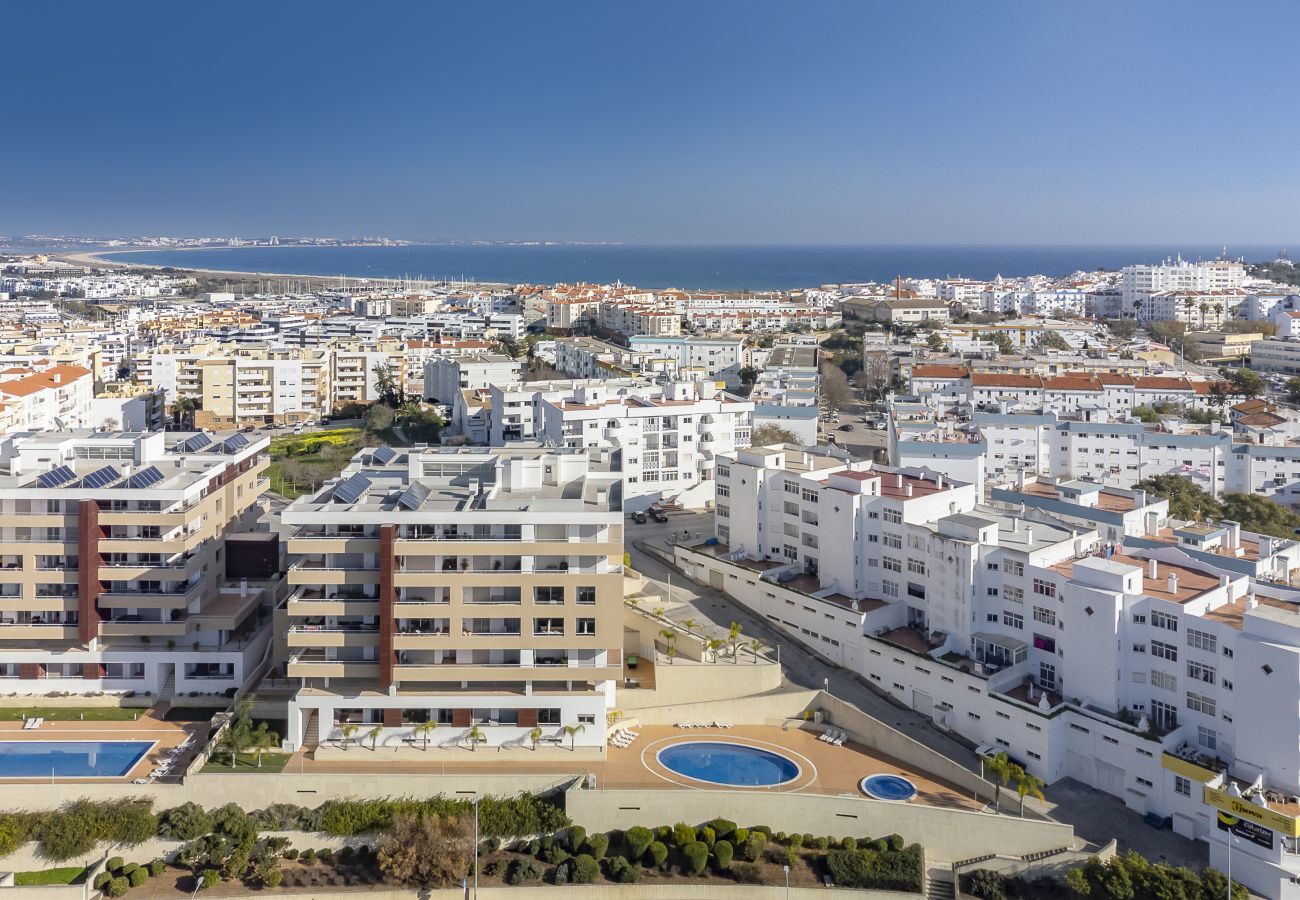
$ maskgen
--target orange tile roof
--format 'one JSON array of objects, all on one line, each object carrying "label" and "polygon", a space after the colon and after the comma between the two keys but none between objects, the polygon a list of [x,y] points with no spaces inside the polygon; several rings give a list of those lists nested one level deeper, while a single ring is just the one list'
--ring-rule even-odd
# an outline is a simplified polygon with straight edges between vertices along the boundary
[{"label": "orange tile roof", "polygon": [[1134,379],[1135,387],[1149,389],[1174,390],[1192,390],[1193,386],[1188,379],[1180,377],[1154,376],[1139,376]]},{"label": "orange tile roof", "polygon": [[0,382],[0,393],[16,396],[28,396],[44,390],[62,387],[75,381],[80,378],[91,375],[91,370],[79,366],[67,365],[58,365],[42,372],[36,373],[8,382]]},{"label": "orange tile roof", "polygon": [[913,367],[912,372],[913,377],[946,378],[961,378],[969,375],[969,371],[965,366],[932,364],[930,365],[918,365]]}]

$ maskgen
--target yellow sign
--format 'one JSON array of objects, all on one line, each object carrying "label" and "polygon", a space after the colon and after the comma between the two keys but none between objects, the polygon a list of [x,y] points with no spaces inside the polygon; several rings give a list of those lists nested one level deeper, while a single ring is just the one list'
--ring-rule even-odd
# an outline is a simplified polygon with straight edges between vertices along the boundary
[{"label": "yellow sign", "polygon": [[1214,778],[1218,773],[1211,769],[1203,767],[1198,764],[1164,752],[1162,756],[1162,767],[1188,779],[1200,783],[1204,783]]},{"label": "yellow sign", "polygon": [[1293,817],[1265,808],[1245,799],[1234,797],[1224,791],[1207,786],[1203,786],[1203,802],[1220,810],[1291,837],[1295,837],[1300,833],[1297,829],[1297,820]]}]

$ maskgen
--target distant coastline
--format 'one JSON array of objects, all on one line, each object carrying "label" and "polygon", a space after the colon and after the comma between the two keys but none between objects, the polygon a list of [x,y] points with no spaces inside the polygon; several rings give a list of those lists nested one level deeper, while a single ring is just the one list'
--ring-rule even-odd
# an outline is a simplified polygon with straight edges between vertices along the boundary
[{"label": "distant coastline", "polygon": [[[544,284],[581,281],[630,284],[649,289],[782,291],[831,284],[892,281],[896,277],[991,279],[998,275],[1010,278],[1039,274],[1056,277],[1102,269],[1113,271],[1132,263],[1154,263],[1177,254],[1191,260],[1217,257],[1223,247],[1202,245],[1016,245],[710,246],[519,244],[415,244],[398,246],[364,245],[92,249],[57,255],[83,265],[140,268],[174,268],[209,275],[234,277],[451,281],[485,285]],[[1281,244],[1227,246],[1228,255],[1254,261],[1274,258]]]}]

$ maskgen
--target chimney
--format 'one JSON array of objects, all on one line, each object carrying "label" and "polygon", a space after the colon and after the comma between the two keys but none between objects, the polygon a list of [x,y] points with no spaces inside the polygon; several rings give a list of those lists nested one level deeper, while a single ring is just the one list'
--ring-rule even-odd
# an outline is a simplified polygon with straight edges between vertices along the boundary
[{"label": "chimney", "polygon": [[1014,534],[1018,534],[1020,529],[1020,518],[1013,518],[1012,533]]},{"label": "chimney", "polygon": [[1158,576],[1158,565],[1156,559],[1153,558],[1148,561],[1148,577],[1155,580]]},{"label": "chimney", "polygon": [[1167,592],[1170,594],[1176,594],[1177,590],[1178,580],[1176,573],[1171,572],[1167,577]]},{"label": "chimney", "polygon": [[247,578],[241,578],[240,585],[240,594],[241,598],[247,597],[248,591],[248,582]]},{"label": "chimney", "polygon": [[909,482],[905,487],[905,497],[912,497],[913,493],[913,487]]},{"label": "chimney", "polygon": [[944,487],[943,475],[939,474],[935,474],[935,483],[937,488],[942,490]]},{"label": "chimney", "polygon": [[901,473],[896,473],[895,478],[896,488],[902,488],[903,484],[903,477]]},{"label": "chimney", "polygon": [[1025,530],[1026,540],[1026,544],[1032,544],[1033,536],[1033,530],[1032,526],[1027,525]]},{"label": "chimney", "polygon": [[1258,602],[1254,593],[1247,593],[1245,600],[1245,608],[1248,610],[1253,610],[1258,606]]}]

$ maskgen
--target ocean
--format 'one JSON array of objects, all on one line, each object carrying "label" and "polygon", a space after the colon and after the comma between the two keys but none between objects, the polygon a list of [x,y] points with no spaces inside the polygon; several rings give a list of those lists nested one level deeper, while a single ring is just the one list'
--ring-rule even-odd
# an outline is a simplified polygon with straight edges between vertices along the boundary
[{"label": "ocean", "polygon": [[[366,278],[459,279],[496,283],[621,282],[646,288],[780,290],[834,283],[892,280],[896,276],[989,278],[1038,274],[1061,276],[1080,270],[1113,269],[1134,263],[1153,263],[1178,254],[1190,260],[1216,257],[1224,247],[1195,245],[892,245],[842,246],[786,245],[760,246],[566,245],[484,245],[424,244],[401,247],[248,247],[223,249],[165,250],[102,254],[107,258],[161,267]],[[1229,245],[1228,254],[1252,262],[1272,260],[1284,245]]]}]

